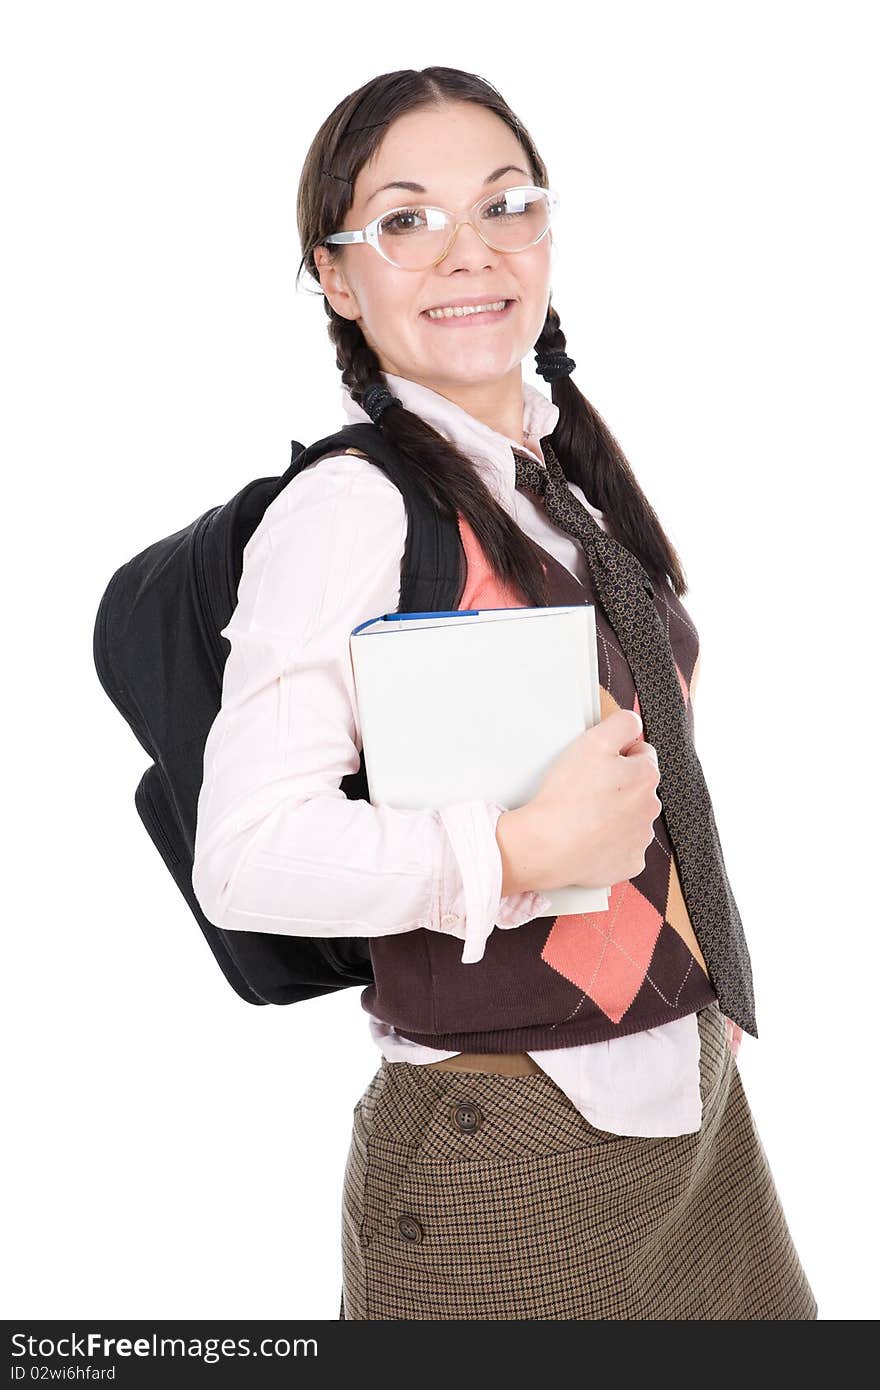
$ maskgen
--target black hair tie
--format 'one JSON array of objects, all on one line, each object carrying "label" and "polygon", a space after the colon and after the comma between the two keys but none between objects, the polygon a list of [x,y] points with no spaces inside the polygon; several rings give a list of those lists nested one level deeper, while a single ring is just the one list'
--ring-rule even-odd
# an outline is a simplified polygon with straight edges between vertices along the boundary
[{"label": "black hair tie", "polygon": [[378,424],[383,413],[390,404],[402,404],[401,400],[393,394],[383,382],[377,382],[369,385],[361,395],[361,406],[370,416],[374,424]]},{"label": "black hair tie", "polygon": [[546,349],[544,350],[536,350],[536,370],[546,381],[551,382],[560,377],[568,375],[573,371],[576,365],[575,361],[561,349]]}]

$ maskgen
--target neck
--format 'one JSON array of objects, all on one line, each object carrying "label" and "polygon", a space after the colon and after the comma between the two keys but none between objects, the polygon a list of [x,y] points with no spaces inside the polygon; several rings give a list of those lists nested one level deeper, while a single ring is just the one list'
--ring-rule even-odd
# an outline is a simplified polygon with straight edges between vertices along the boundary
[{"label": "neck", "polygon": [[408,378],[436,392],[490,428],[528,448],[523,436],[523,409],[524,403],[521,370],[518,366],[499,380],[469,383],[460,381],[430,380],[414,376]]}]

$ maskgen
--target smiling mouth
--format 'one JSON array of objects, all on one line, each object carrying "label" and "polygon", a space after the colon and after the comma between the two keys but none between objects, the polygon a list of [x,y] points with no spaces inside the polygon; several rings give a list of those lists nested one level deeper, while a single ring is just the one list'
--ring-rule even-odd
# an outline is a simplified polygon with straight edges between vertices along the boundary
[{"label": "smiling mouth", "polygon": [[515,300],[500,298],[484,305],[467,305],[451,307],[439,307],[423,311],[421,316],[433,322],[446,323],[453,321],[483,319],[489,321],[498,320],[509,311]]}]

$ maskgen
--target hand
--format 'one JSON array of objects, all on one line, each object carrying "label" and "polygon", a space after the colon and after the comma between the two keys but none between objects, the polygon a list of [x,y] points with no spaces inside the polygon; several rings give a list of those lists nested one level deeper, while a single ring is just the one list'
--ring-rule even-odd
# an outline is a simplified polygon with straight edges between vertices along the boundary
[{"label": "hand", "polygon": [[644,740],[641,717],[631,710],[616,710],[570,743],[552,764],[534,797],[525,806],[501,814],[495,829],[504,865],[502,895],[525,890],[548,890],[573,884],[600,888],[635,877],[645,868],[645,853],[653,838],[653,825],[663,806],[655,793],[660,777],[656,748]]}]

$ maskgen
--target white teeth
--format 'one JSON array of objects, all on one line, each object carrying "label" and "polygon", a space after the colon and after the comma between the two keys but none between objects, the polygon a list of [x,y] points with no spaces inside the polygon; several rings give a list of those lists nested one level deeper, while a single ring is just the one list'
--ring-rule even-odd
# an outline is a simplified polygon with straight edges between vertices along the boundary
[{"label": "white teeth", "polygon": [[454,316],[458,317],[486,311],[498,311],[503,310],[507,302],[506,300],[500,300],[489,304],[470,306],[447,307],[428,310],[428,317],[433,318],[450,317]]}]

